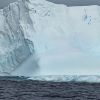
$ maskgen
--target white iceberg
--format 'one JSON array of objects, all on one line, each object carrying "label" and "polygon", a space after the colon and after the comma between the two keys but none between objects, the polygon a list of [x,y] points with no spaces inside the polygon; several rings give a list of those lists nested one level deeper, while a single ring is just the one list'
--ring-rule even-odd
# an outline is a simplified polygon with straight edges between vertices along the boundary
[{"label": "white iceberg", "polygon": [[[100,73],[99,68],[100,70],[100,7],[96,5],[86,6],[68,7],[64,5],[59,4],[55,4],[45,0],[18,0],[17,2],[11,3],[8,7],[4,7],[6,8],[0,10],[0,72],[12,73],[12,75],[21,75],[25,76],[25,74],[26,73],[30,73],[31,67],[24,61],[27,59],[33,54],[33,58],[38,57],[38,61],[34,61],[39,65],[41,71],[37,74],[40,75],[79,75],[84,75],[84,74],[88,75],[92,74],[92,75]],[[23,69],[25,68],[22,65],[21,67],[22,61],[26,63],[25,69],[29,69],[28,71]],[[26,74],[27,75],[31,76],[34,74]],[[21,74],[21,70],[25,72],[22,73]]]}]

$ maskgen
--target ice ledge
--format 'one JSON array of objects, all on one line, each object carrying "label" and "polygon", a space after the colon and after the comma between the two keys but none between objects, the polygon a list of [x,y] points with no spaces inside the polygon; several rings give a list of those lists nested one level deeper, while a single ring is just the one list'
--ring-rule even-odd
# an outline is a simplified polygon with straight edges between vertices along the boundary
[{"label": "ice ledge", "polygon": [[93,83],[91,82],[96,83],[100,83],[100,76],[98,75],[49,75],[45,76],[34,76],[28,79],[34,80],[43,81],[47,81],[60,82],[86,82]]}]

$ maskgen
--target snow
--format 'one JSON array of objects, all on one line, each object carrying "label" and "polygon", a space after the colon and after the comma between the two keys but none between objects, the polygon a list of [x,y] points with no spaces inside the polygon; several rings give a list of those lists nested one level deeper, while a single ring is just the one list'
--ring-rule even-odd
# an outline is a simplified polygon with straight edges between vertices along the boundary
[{"label": "snow", "polygon": [[[99,29],[100,23],[100,7],[95,5],[87,6],[68,7],[64,5],[51,3],[45,0],[19,0],[16,2],[11,4],[7,7],[1,10],[0,11],[0,19],[2,19],[0,25],[0,51],[0,58],[3,58],[0,62],[0,71],[9,73],[12,75],[30,76],[34,76],[35,71],[34,73],[35,68],[39,66],[39,73],[35,74],[37,75],[91,75],[99,75],[100,63],[99,58],[100,60],[100,27]],[[2,35],[1,34],[4,34],[5,32],[6,36]],[[37,62],[37,59],[34,58],[39,58]],[[3,51],[4,47],[6,49]],[[9,42],[9,38],[10,36],[10,40]],[[36,56],[33,55],[35,54]],[[31,58],[29,57],[32,56]]]}]

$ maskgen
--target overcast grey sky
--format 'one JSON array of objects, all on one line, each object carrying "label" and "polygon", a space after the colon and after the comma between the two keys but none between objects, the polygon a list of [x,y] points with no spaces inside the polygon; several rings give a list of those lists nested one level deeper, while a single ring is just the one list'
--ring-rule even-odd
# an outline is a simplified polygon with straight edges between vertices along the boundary
[{"label": "overcast grey sky", "polygon": [[0,0],[0,8],[2,8],[6,6],[11,2],[18,1],[16,0]]},{"label": "overcast grey sky", "polygon": [[66,4],[68,6],[78,6],[91,5],[100,5],[100,0],[47,0],[55,3],[59,3]]},{"label": "overcast grey sky", "polygon": [[[66,4],[68,6],[76,6],[89,5],[100,5],[100,0],[47,0],[55,3],[59,3]],[[6,6],[11,2],[17,1],[15,0],[0,0],[0,8],[2,8]]]}]

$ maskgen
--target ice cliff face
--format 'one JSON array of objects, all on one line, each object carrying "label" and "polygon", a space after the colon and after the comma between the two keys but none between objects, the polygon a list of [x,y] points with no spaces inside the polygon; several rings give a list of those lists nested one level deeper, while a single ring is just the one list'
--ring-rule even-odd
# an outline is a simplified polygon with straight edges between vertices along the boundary
[{"label": "ice cliff face", "polygon": [[[35,53],[39,59],[39,65],[41,69],[40,75],[41,74],[74,74],[88,74],[88,70],[92,67],[90,74],[96,73],[100,73],[99,72],[95,67],[99,68],[100,63],[99,59],[100,47],[100,27],[99,29],[100,23],[100,7],[98,6],[67,7],[63,5],[59,5],[51,3],[45,0],[19,0],[16,2],[11,4],[7,7],[1,10],[0,11],[0,72],[3,72],[10,73],[14,70],[26,59],[31,55]],[[76,69],[74,70],[71,69]]]},{"label": "ice cliff face", "polygon": [[18,1],[18,2],[10,4],[9,6],[4,8],[5,9],[0,10],[0,72],[3,73],[9,73],[16,69],[21,63],[27,59],[30,55],[34,53],[34,47],[32,42],[26,37],[25,38],[25,33],[23,29],[24,27],[24,26],[22,27],[21,23],[24,23],[26,29],[28,26],[28,24],[31,28],[32,22],[28,14],[28,10],[25,6],[24,1]]}]

